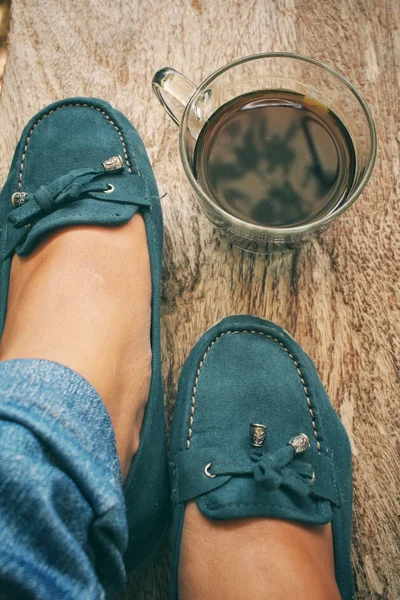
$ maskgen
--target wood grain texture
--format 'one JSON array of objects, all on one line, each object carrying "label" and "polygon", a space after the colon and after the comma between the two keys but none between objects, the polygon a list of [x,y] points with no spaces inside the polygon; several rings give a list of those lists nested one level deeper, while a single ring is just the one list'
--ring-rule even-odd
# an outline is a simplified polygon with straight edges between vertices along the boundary
[{"label": "wood grain texture", "polygon": [[[314,359],[322,379],[350,435],[354,454],[355,511],[353,556],[358,599],[400,599],[399,530],[399,348],[400,296],[399,273],[399,135],[400,11],[396,0],[269,0],[174,0],[112,0],[13,0],[9,55],[0,102],[0,164],[2,181],[6,176],[16,141],[29,117],[52,100],[70,96],[85,95],[105,98],[127,114],[143,137],[164,199],[166,237],[163,292],[163,336],[166,403],[171,417],[179,373],[187,354],[202,332],[223,316],[234,313],[252,313],[273,320],[285,327]],[[197,83],[215,69],[240,56],[268,50],[296,51],[330,63],[359,87],[373,110],[379,137],[378,157],[373,179],[355,206],[328,232],[300,250],[267,258],[243,253],[218,237],[192,200],[178,156],[177,131],[151,93],[151,77],[158,68],[170,64]],[[123,599],[167,599],[168,558],[165,546],[150,564],[136,573]]]}]

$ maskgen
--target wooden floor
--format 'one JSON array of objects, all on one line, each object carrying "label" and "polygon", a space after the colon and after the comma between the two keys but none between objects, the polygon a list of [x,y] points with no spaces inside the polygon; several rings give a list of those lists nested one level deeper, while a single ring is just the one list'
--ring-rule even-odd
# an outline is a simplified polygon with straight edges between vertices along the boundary
[{"label": "wooden floor", "polygon": [[[104,97],[128,115],[145,140],[162,194],[169,194],[163,199],[166,233],[163,298],[164,371],[167,411],[171,417],[179,372],[190,348],[202,332],[220,318],[230,313],[253,313],[279,322],[295,337],[316,362],[320,375],[351,437],[354,456],[355,505],[353,557],[358,599],[400,600],[399,521],[399,403],[399,247],[399,76],[400,72],[399,9],[396,0],[248,0],[148,0],[144,1],[13,0],[9,53],[0,103],[0,164],[2,180],[6,176],[16,141],[27,119],[46,104],[58,98],[80,95]],[[373,179],[356,205],[329,231],[299,251],[267,258],[243,253],[219,238],[192,200],[178,159],[177,130],[152,96],[151,79],[154,71],[166,64],[175,67],[197,82],[230,60],[256,52],[276,50],[297,51],[332,64],[358,86],[372,107],[379,135],[378,157]],[[136,574],[124,599],[167,599],[168,559],[165,547],[146,568]]]},{"label": "wooden floor", "polygon": [[10,3],[10,0],[0,0],[0,89],[2,82],[4,69],[6,61],[7,55],[7,42],[9,30]]}]

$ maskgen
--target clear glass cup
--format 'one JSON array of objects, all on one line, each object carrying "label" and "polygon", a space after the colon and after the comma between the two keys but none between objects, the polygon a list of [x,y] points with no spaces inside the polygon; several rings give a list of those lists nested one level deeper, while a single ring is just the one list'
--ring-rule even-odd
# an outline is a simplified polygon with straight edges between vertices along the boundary
[{"label": "clear glass cup", "polygon": [[[152,83],[155,94],[173,120],[179,127],[179,143],[181,159],[186,176],[202,209],[210,220],[233,244],[251,252],[266,253],[280,249],[291,248],[325,230],[351,206],[362,192],[370,177],[376,157],[376,131],[370,110],[359,92],[346,78],[322,62],[296,54],[286,53],[265,53],[239,59],[215,71],[197,87],[180,73],[169,67],[162,69],[155,74]],[[329,108],[338,116],[350,134],[354,147],[356,163],[354,181],[338,207],[331,213],[301,225],[284,227],[273,227],[256,225],[231,215],[202,189],[195,177],[194,158],[196,142],[204,125],[213,113],[224,104],[244,94],[254,91],[277,89],[289,90],[306,95]]]}]

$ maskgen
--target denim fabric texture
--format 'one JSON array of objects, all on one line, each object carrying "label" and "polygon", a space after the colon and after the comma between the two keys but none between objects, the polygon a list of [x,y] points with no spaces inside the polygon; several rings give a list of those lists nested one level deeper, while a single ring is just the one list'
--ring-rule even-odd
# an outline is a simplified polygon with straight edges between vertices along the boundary
[{"label": "denim fabric texture", "polygon": [[[287,332],[273,323],[254,317],[243,315],[227,318],[204,334],[192,351],[182,371],[172,429],[170,469],[174,515],[174,541],[171,598],[177,599],[177,574],[181,536],[186,502],[193,498],[202,513],[210,519],[229,519],[243,517],[267,517],[284,519],[310,524],[324,524],[332,522],[336,578],[343,600],[349,600],[354,596],[350,551],[352,496],[351,452],[347,434],[326,393],[311,360]],[[249,429],[251,423],[268,425],[267,434],[262,448],[253,448]],[[297,455],[287,443],[298,434],[306,434],[311,444],[307,450]]]},{"label": "denim fabric texture", "polygon": [[125,569],[123,558],[128,542],[128,531],[119,465],[112,426],[105,405],[93,387],[77,373],[51,361],[22,359],[0,362],[0,600],[21,600],[27,598],[46,600],[98,600],[117,591],[125,582]]},{"label": "denim fabric texture", "polygon": [[[167,527],[170,511],[170,499],[165,421],[161,372],[160,327],[160,287],[163,240],[162,212],[156,182],[141,138],[127,118],[105,101],[92,98],[72,98],[52,103],[34,116],[25,128],[16,149],[9,175],[0,195],[0,246],[0,334],[3,330],[6,317],[11,260],[14,253],[28,255],[48,233],[77,224],[105,226],[117,225],[128,221],[139,210],[145,222],[150,259],[152,290],[152,320],[151,325],[152,371],[149,398],[142,427],[139,448],[123,487],[125,505],[119,498],[119,509],[127,512],[119,517],[118,534],[120,539],[114,551],[104,533],[104,552],[123,556],[127,570],[131,570],[157,547]],[[105,407],[101,407],[102,427],[94,419],[81,419],[80,413],[73,414],[73,402],[69,400],[63,410],[64,424],[79,423],[90,439],[99,446],[112,435],[110,422],[104,418]],[[93,499],[99,501],[91,476],[92,462],[79,456],[80,446],[77,439],[75,452],[71,453],[70,477],[79,472],[81,480],[72,482],[81,489],[86,476],[93,486],[91,490]],[[12,425],[16,432],[22,427],[30,429],[21,440],[22,446],[14,445],[16,454],[23,455],[25,441],[34,446],[36,411],[31,418],[26,414],[26,425]],[[62,423],[54,422],[54,431],[59,427],[58,436],[52,439],[51,457],[56,456],[64,439]],[[52,407],[56,386],[41,394],[42,410],[46,412],[46,402]],[[63,492],[61,474],[58,497],[45,487],[42,492],[58,503],[51,509],[57,512]],[[108,575],[108,560],[98,564],[100,579],[110,583],[115,575]],[[107,170],[102,163],[115,156],[121,156],[120,168]],[[34,486],[28,473],[18,485],[20,494]],[[104,451],[111,463],[115,462],[115,451],[109,444]],[[66,528],[74,526],[67,510],[62,509]],[[73,555],[70,564],[60,565],[68,573],[72,572]],[[95,478],[101,493],[103,471]],[[45,464],[43,453],[35,472],[39,471]],[[86,543],[87,552],[92,555],[91,538]],[[3,433],[7,430],[8,417],[4,414]],[[49,541],[50,557],[58,560]],[[18,389],[18,380],[14,372],[14,389]],[[86,524],[90,525],[90,512],[87,508]],[[22,581],[32,579],[27,570]],[[110,511],[110,527],[114,528],[113,515]],[[76,545],[71,545],[68,555],[73,554]],[[124,522],[129,534],[121,532]],[[23,387],[29,393],[29,379]],[[30,561],[26,566],[34,569],[34,561]],[[23,366],[17,369],[23,379]],[[34,511],[29,518],[34,526]],[[96,408],[102,405],[96,396]],[[30,402],[34,406],[34,397],[30,394]],[[117,570],[109,562],[112,573]],[[33,452],[31,470],[36,456]],[[110,483],[116,496],[115,484]],[[73,500],[79,507],[78,496]],[[40,495],[35,489],[38,504]],[[94,395],[92,390],[86,402]],[[54,536],[60,532],[55,527]]]}]

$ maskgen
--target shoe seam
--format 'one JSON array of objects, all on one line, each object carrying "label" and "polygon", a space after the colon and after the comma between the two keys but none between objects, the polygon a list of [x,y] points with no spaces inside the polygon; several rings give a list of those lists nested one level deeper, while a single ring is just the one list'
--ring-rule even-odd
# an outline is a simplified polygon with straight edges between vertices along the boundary
[{"label": "shoe seam", "polygon": [[258,330],[230,330],[221,333],[212,340],[208,346],[199,362],[192,391],[191,402],[191,406],[188,431],[186,444],[186,448],[190,450],[191,442],[191,438],[193,434],[193,427],[196,408],[196,398],[198,385],[201,371],[211,349],[218,340],[227,335],[234,334],[246,334],[261,335],[278,343],[282,350],[286,352],[292,361],[298,374],[302,385],[308,408],[311,418],[313,431],[316,441],[317,448],[319,455],[321,452],[321,442],[316,423],[314,409],[306,381],[300,367],[300,363],[292,353],[279,338]]},{"label": "shoe seam", "polygon": [[[75,102],[73,103],[66,103],[52,109],[45,113],[38,119],[34,122],[29,132],[25,141],[19,170],[18,181],[18,191],[21,191],[22,187],[24,166],[25,164],[26,155],[33,132],[43,120],[52,114],[62,109],[80,107],[90,108],[102,114],[118,134],[123,147],[124,158],[129,171],[127,172],[132,173],[132,166],[128,154],[127,144],[121,132],[121,128],[117,126],[115,122],[106,111],[92,104],[85,102]],[[140,177],[140,172],[134,151],[131,149],[137,173]]]}]

